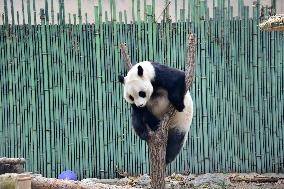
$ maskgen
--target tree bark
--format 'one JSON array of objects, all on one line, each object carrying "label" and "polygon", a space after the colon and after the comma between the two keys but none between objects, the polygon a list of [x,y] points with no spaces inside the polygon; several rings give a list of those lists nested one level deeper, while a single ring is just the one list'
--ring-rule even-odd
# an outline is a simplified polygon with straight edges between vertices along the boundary
[{"label": "tree bark", "polygon": [[[166,165],[165,161],[166,153],[166,148],[168,136],[168,126],[176,111],[171,104],[169,110],[163,118],[158,129],[154,132],[148,129],[149,133],[148,145],[150,153],[150,162],[151,174],[150,172],[151,180],[151,189],[160,189],[165,188],[165,177]],[[189,40],[189,45],[186,52],[186,69],[185,74],[186,74],[185,78],[186,82],[186,93],[190,88],[194,77],[195,55],[196,47],[196,43],[194,35],[190,33]],[[132,65],[129,57],[126,50],[126,46],[123,44],[120,45],[124,61],[128,70],[131,69]]]}]

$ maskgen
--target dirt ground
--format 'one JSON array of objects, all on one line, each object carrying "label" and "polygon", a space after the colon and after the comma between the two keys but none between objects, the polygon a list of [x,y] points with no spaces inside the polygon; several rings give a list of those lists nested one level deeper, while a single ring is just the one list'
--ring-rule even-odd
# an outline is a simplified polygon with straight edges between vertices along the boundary
[{"label": "dirt ground", "polygon": [[[199,188],[225,189],[284,189],[284,174],[279,174],[271,173],[261,174],[252,173],[246,174],[232,173],[228,174],[218,173],[211,174],[211,173],[200,175],[186,175],[174,174],[166,178],[166,188],[171,189]],[[150,188],[150,178],[147,174],[136,177],[131,177],[119,179],[85,179],[79,182],[86,188],[111,189],[132,189],[141,188],[146,189]]]}]

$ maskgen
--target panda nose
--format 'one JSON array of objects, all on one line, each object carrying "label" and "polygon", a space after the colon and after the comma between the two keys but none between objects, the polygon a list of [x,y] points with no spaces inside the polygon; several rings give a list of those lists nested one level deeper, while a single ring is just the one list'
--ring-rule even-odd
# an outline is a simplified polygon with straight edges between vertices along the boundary
[{"label": "panda nose", "polygon": [[141,105],[138,105],[138,107],[143,107],[143,104],[139,104]]}]

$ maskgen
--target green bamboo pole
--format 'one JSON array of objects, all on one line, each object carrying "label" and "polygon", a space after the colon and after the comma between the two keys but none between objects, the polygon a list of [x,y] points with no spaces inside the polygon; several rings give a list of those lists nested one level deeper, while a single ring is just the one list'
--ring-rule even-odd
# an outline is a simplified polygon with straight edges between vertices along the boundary
[{"label": "green bamboo pole", "polygon": [[178,0],[175,0],[175,20],[176,24],[178,21],[178,17],[177,12],[178,14],[178,8],[176,7],[178,7],[177,4],[178,4],[177,1]]},{"label": "green bamboo pole", "polygon": [[146,15],[147,11],[147,4],[146,0],[142,1],[144,2],[143,5],[143,21],[146,22],[147,18],[147,13]]},{"label": "green bamboo pole", "polygon": [[[78,40],[79,48],[78,57],[77,61],[81,64],[78,65],[78,71],[80,74],[78,78],[78,82],[79,86],[77,86],[77,94],[81,96],[82,95],[81,91],[83,91],[83,97],[85,92],[85,87],[83,81],[84,81],[82,73],[83,75],[84,71],[84,64],[83,57],[84,59],[83,52],[83,42],[82,29],[83,31],[82,21],[81,4],[81,0],[79,0],[77,1],[78,5],[78,18],[79,22],[78,29],[78,35],[79,39]],[[82,137],[82,133],[84,133],[84,130],[81,124],[80,125],[78,124],[78,131],[77,151],[79,158],[83,160],[84,149],[81,142],[78,141],[83,141]],[[85,108],[82,99],[78,98],[78,106],[81,115],[79,119],[79,123],[82,123],[86,117],[82,116],[82,110],[86,109]],[[86,164],[84,164],[82,163],[86,161],[79,161],[78,163],[79,167],[84,167],[82,168],[84,169],[80,169],[80,174],[83,175],[85,175],[84,174],[83,170],[86,170]]]},{"label": "green bamboo pole", "polygon": [[[24,82],[26,81],[25,77],[25,73],[21,74],[21,69],[24,62],[25,64],[25,57],[21,57],[26,55],[25,54],[25,48],[21,49],[21,53],[20,54],[20,49],[18,45],[15,45],[19,42],[19,38],[14,37],[17,36],[24,36],[22,35],[21,35],[21,31],[17,30],[16,26],[14,24],[14,6],[12,0],[11,2],[11,7],[12,23],[10,31],[10,35],[12,42],[12,47],[11,45],[12,50],[11,52],[13,56],[13,59],[11,60],[11,64],[13,68],[13,74],[14,78],[13,85],[13,89],[19,88],[26,89],[26,85]],[[16,157],[25,155],[25,149],[27,150],[29,149],[24,147],[28,145],[20,145],[19,141],[21,141],[26,137],[24,136],[28,136],[28,129],[24,130],[20,127],[18,126],[22,123],[25,124],[25,117],[23,116],[25,107],[27,107],[26,102],[27,102],[26,93],[17,93],[13,90],[14,97],[13,97],[15,101],[14,108],[14,113],[13,117],[15,126],[14,127],[14,132],[15,139],[11,139],[15,141],[15,155]],[[20,80],[21,76],[23,75],[24,79]],[[24,43],[21,44],[24,46]],[[16,66],[19,65],[21,66]]]},{"label": "green bamboo pole", "polygon": [[[87,166],[89,167],[88,172],[85,174],[90,175],[91,175],[92,170],[89,168],[93,166],[91,158],[92,157],[90,147],[91,147],[89,142],[87,142],[91,140],[90,139],[88,136],[88,133],[91,132],[91,120],[89,119],[91,116],[90,107],[87,105],[92,103],[88,102],[85,102],[88,104],[85,104],[86,108],[86,119],[88,127],[85,131],[87,132],[84,134],[86,138],[86,145],[85,150],[88,155],[86,161],[88,162]],[[90,70],[91,60],[89,55],[91,50],[90,43],[90,42],[86,44],[85,45],[85,50],[86,48],[85,55],[86,59],[88,64],[86,64],[86,70]],[[88,101],[90,101],[90,82],[88,82],[91,74],[90,73],[86,71],[87,72],[86,79],[86,93]],[[91,34],[89,29],[90,27],[87,17],[87,12],[86,15],[86,35],[85,42],[89,40],[86,39],[89,39]],[[86,51],[88,50],[89,52]]]},{"label": "green bamboo pole", "polygon": [[59,98],[60,92],[59,93],[60,84],[59,86],[60,73],[59,75],[60,70],[58,64],[55,63],[60,62],[59,57],[60,48],[58,40],[60,36],[55,34],[61,34],[58,25],[57,25],[52,28],[51,37],[52,35],[52,41],[53,47],[51,47],[51,52],[50,52],[52,57],[53,63],[52,62],[53,68],[52,83],[53,87],[52,91],[53,95],[53,117],[51,117],[51,121],[53,118],[53,131],[54,129],[52,140],[53,144],[51,144],[52,146],[52,160],[56,164],[52,165],[52,169],[56,169],[52,172],[57,177],[61,171],[61,162],[62,164],[61,155],[61,148],[64,148],[64,145],[62,145],[60,134],[62,133],[60,129],[60,123],[59,114],[60,116],[59,109]]},{"label": "green bamboo pole", "polygon": [[[219,69],[219,64],[217,64],[219,61],[218,48],[217,43],[213,43],[214,54],[213,61],[215,64],[212,75],[214,75],[215,76],[213,81],[215,90],[214,93],[214,94],[216,101],[214,99],[213,104],[215,116],[212,117],[216,117],[215,122],[215,126],[216,124],[214,135],[218,137],[213,138],[215,139],[214,144],[215,142],[215,148],[216,150],[214,154],[215,154],[215,158],[214,156],[215,162],[215,171],[220,171],[219,166],[219,159],[220,147],[220,143],[218,140],[219,136],[218,135],[219,128],[220,126],[220,122],[218,114],[219,114],[220,110],[218,110],[218,103],[217,103],[220,99],[218,92],[219,91],[217,83],[218,84],[219,84],[218,80],[218,76],[217,73],[219,72],[218,67]],[[217,20],[214,20],[213,25],[214,36],[212,37],[219,39],[218,36],[216,36],[218,33],[218,24]]]},{"label": "green bamboo pole", "polygon": [[[55,162],[54,161],[54,157],[55,153],[54,150],[55,146],[52,139],[54,135],[53,131],[54,125],[55,127],[54,120],[54,111],[50,111],[49,117],[50,123],[47,127],[46,129],[47,135],[46,134],[47,142],[47,148],[49,149],[50,153],[47,154],[47,173],[48,177],[55,176],[55,174],[53,166]],[[47,70],[52,70],[53,66],[52,57],[53,44],[52,43],[53,27],[54,26],[49,24],[49,19],[47,15],[47,20],[45,25],[46,31],[46,41],[47,39],[46,46],[47,66]],[[49,72],[48,74],[49,100],[49,109],[51,110],[53,109],[54,99],[54,91],[53,76],[53,72]],[[48,1],[47,3],[46,1],[45,6],[46,7],[45,12],[48,12]]]},{"label": "green bamboo pole", "polygon": [[31,11],[30,4],[30,0],[27,0],[27,9],[28,21],[28,25],[31,25]]},{"label": "green bamboo pole", "polygon": [[46,23],[49,23],[49,13],[48,4],[48,0],[45,0],[45,17]]},{"label": "green bamboo pole", "polygon": [[[50,130],[51,132],[50,125],[49,102],[50,98],[50,93],[49,82],[50,74],[48,74],[48,47],[47,48],[48,31],[47,27],[45,27],[45,17],[43,16],[44,12],[44,9],[41,9],[41,38],[42,42],[41,47],[41,53],[43,57],[42,59],[43,63],[43,73],[44,85],[43,83],[44,99],[45,103],[44,104],[44,117],[45,117],[43,134],[47,137],[45,139],[43,142],[43,149],[47,149],[49,152],[50,148]],[[50,175],[51,168],[50,163],[51,160],[50,153],[47,153],[43,152],[43,156],[47,155],[46,156],[46,160],[47,166],[44,170],[44,174]]]},{"label": "green bamboo pole", "polygon": [[[99,14],[99,10],[98,6],[95,6],[95,10],[94,11],[96,24],[95,25],[95,30],[96,34],[95,38],[96,46],[96,64],[97,84],[97,100],[96,98],[97,106],[98,110],[102,110],[102,106],[103,102],[102,97],[102,70],[101,65],[100,46],[100,39],[99,32],[100,26]],[[102,150],[103,150],[103,145],[101,141],[103,141],[103,132],[102,134],[103,126],[103,116],[102,112],[99,112],[97,115],[97,120],[96,127],[98,127],[97,133],[98,132],[100,137],[98,137],[97,145],[99,152],[99,161],[97,162],[99,167],[99,170],[103,172],[100,172],[100,178],[102,175],[101,173],[104,173],[104,164],[103,157],[104,154]],[[114,17],[115,15],[117,13],[114,13]]]},{"label": "green bamboo pole", "polygon": [[[3,128],[4,138],[3,138],[5,146],[4,144],[3,148],[4,146],[4,151],[7,155],[8,154],[8,150],[7,152],[8,146],[8,142],[7,137],[8,131],[7,127],[8,129],[7,109],[8,109],[7,96],[7,89],[8,85],[7,85],[3,87],[4,89],[2,93],[3,95]],[[3,83],[7,83],[8,76],[6,75],[8,74],[7,71],[5,73],[4,70],[8,68],[8,65],[6,59],[7,59],[7,49],[6,51],[4,50],[7,45],[8,40],[7,42],[6,40],[2,47],[4,47],[2,53],[1,61],[4,62],[3,66],[3,74],[2,81]],[[2,26],[2,31],[3,35],[2,40],[4,43],[4,36],[6,36],[7,35],[6,30],[6,26]],[[3,18],[3,24],[5,23]],[[4,52],[5,54],[6,56],[4,56]]]},{"label": "green bamboo pole", "polygon": [[152,13],[152,9],[151,5],[147,5],[147,22],[148,22],[147,26],[148,42],[149,48],[148,46],[149,55],[148,59],[151,60],[155,59],[154,58],[153,40],[153,17],[154,15]]},{"label": "green bamboo pole", "polygon": [[[0,143],[3,144],[5,144],[5,138],[3,122],[4,118],[3,119],[4,101],[3,99],[4,95],[4,91],[3,89],[0,93],[0,119],[2,122],[0,124]],[[0,49],[1,62],[5,62],[3,60],[4,54],[3,49],[3,37],[1,37],[5,35],[0,35],[0,43],[1,51]],[[1,64],[0,67],[0,86],[4,86],[3,85],[4,77],[3,79],[4,71],[4,64]],[[4,150],[4,145],[1,145],[0,148],[0,152],[2,153],[6,152]],[[3,30],[2,32],[3,26],[0,26],[0,33],[3,34]]]},{"label": "green bamboo pole", "polygon": [[51,0],[51,4],[50,2],[51,8],[51,20],[53,22],[51,22],[53,26],[55,22],[54,21],[54,7],[53,0]]},{"label": "green bamboo pole", "polygon": [[[263,95],[262,102],[262,117],[264,118],[262,121],[262,130],[263,128],[262,136],[263,136],[262,150],[267,148],[268,149],[269,147],[268,145],[269,133],[268,127],[269,128],[267,117],[268,109],[268,94],[267,96],[268,90],[268,82],[265,81],[268,81],[267,71],[268,67],[267,62],[266,63],[267,57],[266,52],[268,47],[267,46],[267,33],[263,33],[261,41],[262,39],[263,43],[261,51],[262,49],[262,54],[263,72],[263,77],[264,81],[262,81],[263,90],[262,91]],[[261,159],[263,164],[263,167],[266,171],[267,169],[268,158],[268,153],[264,153]],[[264,12],[265,15],[267,15],[267,9],[265,9]]]},{"label": "green bamboo pole", "polygon": [[[1,114],[2,122],[0,122],[1,124],[3,134],[2,141],[4,145],[2,145],[3,153],[8,153],[7,150],[6,151],[8,145],[7,142],[8,141],[6,137],[7,133],[7,119],[6,112],[8,111],[4,111],[7,109],[7,97],[6,99],[7,93],[7,84],[6,87],[3,87],[4,90],[1,90],[2,101],[1,104]],[[4,86],[4,82],[5,84],[7,79],[6,73],[7,74],[4,70],[7,68],[6,57],[6,53],[5,49],[6,45],[6,41],[4,41],[4,37],[6,34],[6,30],[5,32],[6,27],[3,25],[1,25],[1,34],[2,34],[0,38],[1,39],[1,43],[3,48],[1,48],[1,62],[4,62],[1,65],[3,69],[1,71],[1,86]],[[4,25],[5,24],[4,17],[4,15],[2,15],[2,20]]]},{"label": "green bamboo pole", "polygon": [[136,21],[135,16],[135,2],[136,1],[132,0],[131,8],[132,12],[132,22],[135,22]]},{"label": "green bamboo pole", "polygon": [[71,152],[72,156],[74,156],[77,158],[73,158],[72,160],[73,169],[80,171],[80,169],[78,165],[78,158],[77,153],[79,156],[78,152],[78,148],[77,144],[78,136],[77,136],[79,128],[77,126],[79,121],[76,117],[76,106],[78,106],[76,102],[78,102],[77,95],[77,91],[76,91],[78,79],[77,79],[79,71],[78,70],[78,66],[76,58],[79,50],[77,38],[78,30],[78,26],[75,24],[77,23],[76,18],[76,14],[73,14],[73,25],[72,30],[73,30],[71,39],[69,40],[72,40],[73,47],[72,54],[72,64],[73,77],[71,74],[71,80],[69,80],[70,84],[71,84],[70,91],[72,91],[73,95],[71,96],[73,97],[71,103],[70,101],[70,105],[72,108],[71,114],[70,116],[72,117],[71,136],[69,136],[73,139],[72,141],[72,145],[74,146]]},{"label": "green bamboo pole", "polygon": [[33,0],[33,11],[34,15],[33,13],[34,21],[34,25],[37,25],[36,12],[35,0]]},{"label": "green bamboo pole", "polygon": [[27,24],[25,22],[25,11],[24,4],[24,0],[22,0],[22,13],[23,21],[23,25]]},{"label": "green bamboo pole", "polygon": [[[254,115],[255,121],[256,138],[255,143],[255,156],[256,166],[255,171],[260,172],[262,166],[261,159],[262,157],[261,152],[262,136],[261,138],[262,133],[261,130],[262,126],[260,121],[261,121],[262,114],[261,101],[261,96],[262,96],[260,91],[261,87],[261,81],[258,79],[262,77],[261,68],[261,61],[260,57],[261,53],[260,52],[261,48],[261,44],[259,42],[258,45],[253,47],[253,53],[254,65],[253,63],[254,71],[253,73],[254,77],[253,79],[254,83],[254,96],[258,97],[254,99],[254,105],[256,110]],[[259,16],[259,4],[253,8],[253,40],[259,41],[261,40],[260,36],[260,32],[257,26],[257,24]]]},{"label": "green bamboo pole", "polygon": [[5,14],[2,14],[2,23],[5,24]]},{"label": "green bamboo pole", "polygon": [[[105,59],[105,53],[103,39],[103,32],[102,13],[102,2],[103,1],[99,0],[98,12],[99,30],[98,29],[99,35],[100,45],[98,46],[100,49],[100,55],[102,64],[100,77],[102,78],[102,85],[101,83],[102,89],[102,93],[104,93],[106,90],[106,81],[107,83],[106,76],[106,63],[104,57]],[[103,114],[102,112],[103,123],[104,129],[103,128],[104,133],[103,140],[103,145],[102,150],[104,150],[104,156],[106,156],[106,152],[108,151],[107,145],[107,141],[106,132],[109,130],[105,129],[107,120],[108,118],[106,113],[107,109],[106,105],[107,103],[105,96],[102,94],[102,107],[104,110]],[[110,160],[105,158],[104,162],[104,175],[102,176],[106,177],[108,175],[106,175],[108,168],[108,163]]]},{"label": "green bamboo pole", "polygon": [[[81,27],[82,23],[82,17],[81,4],[81,0],[77,0],[78,8],[78,18],[80,26]],[[80,28],[80,29],[81,29],[81,28]]]},{"label": "green bamboo pole", "polygon": [[[6,146],[7,144],[6,151],[7,151],[9,156],[15,156],[15,151],[14,130],[16,126],[17,125],[12,125],[14,124],[13,119],[14,112],[13,107],[14,107],[13,90],[13,80],[12,76],[13,72],[13,63],[12,44],[12,39],[11,35],[9,31],[8,22],[8,12],[6,8],[5,7],[6,5],[4,4],[6,20],[5,22],[7,27],[6,28],[5,32],[7,39],[6,45],[7,51],[7,56],[6,60],[7,64],[7,77],[9,82],[8,82],[7,86],[9,90],[7,93],[8,108],[9,113],[7,117],[7,126],[6,124],[7,130],[7,134],[11,132],[10,141],[8,140]],[[10,149],[11,152],[9,153],[8,149]],[[5,0],[4,3],[7,3]],[[9,139],[8,135],[7,137]]]},{"label": "green bamboo pole", "polygon": [[8,13],[7,0],[4,0],[4,10],[5,22],[2,23],[5,23],[7,26],[8,22]]},{"label": "green bamboo pole", "polygon": [[137,32],[138,36],[137,35],[138,39],[138,51],[137,62],[143,61],[142,60],[142,33],[141,18],[140,2],[140,0],[138,0],[137,3],[137,24],[138,34]]},{"label": "green bamboo pole", "polygon": [[[74,36],[74,31],[76,31],[76,25],[71,25],[71,15],[69,12],[68,17],[68,26],[66,27],[63,25],[59,25],[58,29],[64,33],[60,35],[60,39],[62,46],[57,50],[54,51],[59,53],[62,57],[61,61],[62,61],[62,76],[60,79],[62,80],[62,87],[57,87],[56,90],[57,94],[61,94],[61,100],[64,104],[64,115],[61,120],[63,124],[65,132],[65,147],[64,151],[68,157],[64,160],[60,160],[66,163],[64,169],[70,169],[78,172],[77,168],[75,170],[77,155],[76,158],[71,158],[75,156],[74,152],[76,149],[75,143],[74,130],[75,122],[74,117],[76,117],[74,113],[73,107],[74,99],[74,89],[75,81],[74,77],[76,74],[74,70],[74,65],[72,53],[77,51],[77,45],[76,36]],[[59,106],[56,111],[60,111]],[[59,121],[57,125],[62,125]],[[85,177],[82,174],[81,177]],[[57,68],[60,70],[60,67]],[[60,119],[59,117],[56,119]]]},{"label": "green bamboo pole", "polygon": [[[50,121],[51,133],[50,140],[51,166],[51,173],[51,177],[57,177],[57,171],[56,173],[57,167],[56,169],[57,162],[56,160],[57,158],[56,153],[57,155],[56,143],[57,145],[56,138],[56,131],[55,133],[56,127],[56,113],[55,115],[56,109],[56,105],[55,107],[56,99],[56,86],[57,88],[55,77],[56,79],[56,72],[54,69],[55,65],[54,64],[56,58],[55,53],[56,45],[55,38],[56,30],[57,28],[51,24],[48,29],[49,29],[49,33],[48,48],[49,49],[48,54],[48,63],[49,67],[48,69],[53,71],[50,74],[49,84],[50,88]],[[52,3],[51,6],[53,6]]]},{"label": "green bamboo pole", "polygon": [[[108,108],[112,106],[110,102],[111,95],[110,92],[110,87],[111,89],[113,83],[112,82],[110,70],[110,64],[108,64],[109,60],[111,59],[110,56],[110,49],[106,50],[108,48],[106,44],[110,45],[109,44],[110,41],[106,41],[105,37],[103,36],[109,35],[105,33],[107,26],[106,24],[102,22],[102,12],[98,15],[101,17],[100,20],[101,50],[101,56],[103,60],[103,67],[102,71],[103,83],[103,87],[105,91],[106,95],[105,93],[103,100],[104,106],[103,105],[104,110],[105,110],[103,115],[104,119],[104,143],[103,141],[104,147],[104,153],[107,158],[105,158],[104,165],[105,169],[104,176],[106,178],[116,175],[114,174],[115,172],[113,162],[114,157],[113,150],[113,146],[108,144],[113,142],[111,137],[112,133],[111,132],[113,123],[112,125],[111,121],[113,120],[109,120],[109,115],[113,115],[113,109]],[[102,3],[101,1],[100,3],[99,7],[102,7]],[[111,153],[112,157],[106,155]],[[101,12],[103,8],[98,8]]]},{"label": "green bamboo pole", "polygon": [[[33,154],[32,159],[34,163],[32,167],[32,171],[37,172],[41,171],[40,170],[40,159],[39,161],[40,153],[40,143],[39,139],[41,135],[40,133],[40,129],[41,127],[39,110],[40,106],[37,102],[37,99],[36,94],[40,92],[39,90],[38,83],[39,63],[39,55],[38,57],[39,51],[39,37],[40,33],[38,32],[38,28],[34,27],[31,31],[32,36],[29,40],[30,48],[30,55],[29,57],[34,59],[31,59],[31,86],[32,103],[32,107],[31,107],[33,111],[32,124],[33,129],[32,132],[32,136]],[[36,24],[36,17],[34,21]],[[35,7],[34,9],[34,14],[35,12]],[[38,118],[38,123],[37,121]]]},{"label": "green bamboo pole", "polygon": [[13,27],[15,23],[14,16],[14,1],[12,0],[10,0],[11,12],[12,21],[12,25]]}]

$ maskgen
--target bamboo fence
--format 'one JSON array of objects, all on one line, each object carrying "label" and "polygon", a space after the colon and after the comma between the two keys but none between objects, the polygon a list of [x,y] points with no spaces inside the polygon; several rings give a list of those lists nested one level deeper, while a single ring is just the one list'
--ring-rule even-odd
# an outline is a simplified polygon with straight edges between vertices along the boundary
[{"label": "bamboo fence", "polygon": [[[45,1],[45,9],[35,10],[35,0],[22,1],[22,13],[14,13],[14,1],[10,0],[10,5],[4,0],[4,12],[0,31],[0,156],[11,157],[24,157],[26,161],[25,170],[39,173],[49,177],[57,177],[60,172],[67,169],[75,170],[80,178],[90,177],[115,178],[117,168],[133,175],[149,173],[148,152],[147,145],[134,134],[130,121],[130,107],[123,99],[122,87],[118,81],[117,76],[126,72],[119,47],[120,42],[126,43],[132,63],[144,60],[154,60],[183,70],[188,32],[194,32],[197,37],[197,56],[195,77],[191,92],[194,103],[194,118],[187,142],[181,153],[168,169],[168,173],[176,172],[187,173],[224,172],[284,172],[284,97],[283,93],[284,85],[284,37],[282,32],[261,32],[258,27],[261,18],[269,13],[268,6],[261,9],[259,0],[253,7],[253,16],[249,18],[249,8],[239,1],[239,16],[233,17],[230,1],[218,0],[214,7],[213,18],[209,17],[206,0],[192,0],[184,1],[182,7],[175,7],[175,13],[179,18],[171,21],[166,7],[163,22],[156,22],[155,7],[155,0],[148,6],[145,1],[137,0],[135,4],[137,11],[133,9],[131,17],[124,12],[116,13],[116,1],[111,0],[111,12],[102,12],[102,0],[94,9],[95,21],[90,21],[87,14],[83,15],[81,8],[81,1],[77,0],[78,14],[70,15],[64,8],[64,1]],[[55,14],[53,4],[59,3],[59,12]],[[23,14],[23,24],[19,24],[19,14]],[[142,15],[140,11],[141,5],[147,11]],[[41,22],[37,24],[36,16],[41,18]],[[69,22],[64,22],[67,15]],[[11,16],[13,23],[8,23]],[[170,3],[166,0],[165,5]]]}]

